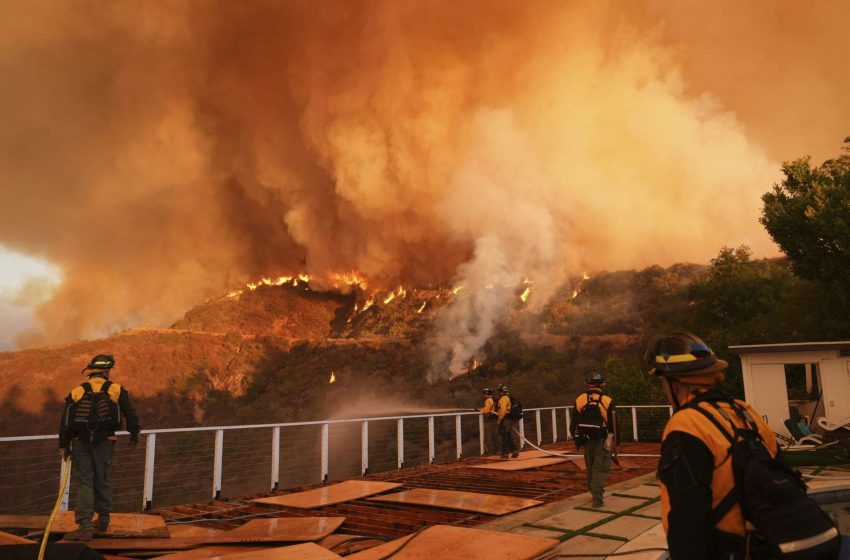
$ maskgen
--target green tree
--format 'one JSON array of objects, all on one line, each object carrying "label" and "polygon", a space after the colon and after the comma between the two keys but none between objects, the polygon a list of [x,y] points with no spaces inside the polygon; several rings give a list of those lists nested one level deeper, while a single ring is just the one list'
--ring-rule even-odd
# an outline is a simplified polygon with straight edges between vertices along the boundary
[{"label": "green tree", "polygon": [[826,161],[819,167],[812,167],[808,157],[785,163],[782,169],[785,177],[781,185],[777,185],[762,197],[764,205],[760,220],[774,240],[790,260],[796,273],[801,277],[818,281],[836,291],[842,304],[846,307],[850,301],[850,194],[850,137],[847,137],[839,158]]}]

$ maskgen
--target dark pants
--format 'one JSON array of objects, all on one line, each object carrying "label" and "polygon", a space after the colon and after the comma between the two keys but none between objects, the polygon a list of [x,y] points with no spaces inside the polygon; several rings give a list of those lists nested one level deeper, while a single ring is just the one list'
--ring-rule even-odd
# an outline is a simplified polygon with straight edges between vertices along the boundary
[{"label": "dark pants", "polygon": [[487,455],[495,454],[498,450],[498,425],[497,418],[493,415],[489,415],[484,417],[484,454]]},{"label": "dark pants", "polygon": [[505,417],[499,425],[499,432],[502,442],[501,454],[504,455],[515,452],[518,452],[518,447],[513,434],[513,430],[515,421],[509,417]]},{"label": "dark pants", "polygon": [[77,491],[77,499],[75,513],[75,520],[81,529],[93,529],[92,521],[94,512],[98,513],[99,519],[98,524],[101,528],[107,525],[112,511],[112,490],[110,480],[115,444],[115,440],[108,440],[92,445],[86,442],[75,440],[72,445],[72,472]]},{"label": "dark pants", "polygon": [[605,438],[593,438],[587,440],[583,447],[586,468],[587,482],[588,487],[593,497],[593,500],[598,502],[603,500],[604,490],[604,485],[610,470],[611,460],[611,452],[604,449],[605,442]]}]

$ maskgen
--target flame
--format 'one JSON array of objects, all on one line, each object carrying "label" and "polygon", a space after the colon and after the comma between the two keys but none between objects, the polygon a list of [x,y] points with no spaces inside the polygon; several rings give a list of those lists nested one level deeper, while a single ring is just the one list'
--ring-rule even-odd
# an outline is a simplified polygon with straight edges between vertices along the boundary
[{"label": "flame", "polygon": [[228,298],[237,298],[244,292],[241,290],[233,290],[235,291],[231,291],[225,296]]},{"label": "flame", "polygon": [[299,274],[298,277],[298,279],[305,283],[307,283],[311,280],[311,276],[306,274]]},{"label": "flame", "polygon": [[329,383],[331,384],[335,382],[336,380],[336,378],[334,373],[332,370],[330,377]]},{"label": "flame", "polygon": [[571,298],[573,299],[577,297],[579,293],[577,289],[574,289],[572,293],[572,294]]},{"label": "flame", "polygon": [[390,292],[386,298],[383,301],[384,304],[388,304],[395,299],[399,297],[405,297],[407,293],[405,289],[401,285],[396,291]]},{"label": "flame", "polygon": [[454,288],[451,291],[453,295],[457,295],[460,291],[464,289],[464,286],[458,286]]},{"label": "flame", "polygon": [[586,271],[585,273],[584,271],[582,280],[589,280],[590,278],[589,274]]},{"label": "flame", "polygon": [[368,287],[368,283],[365,277],[355,270],[347,272],[337,272],[331,273],[330,278],[334,286],[337,287],[341,284],[351,287],[352,286],[356,286],[364,290]]},{"label": "flame", "polygon": [[364,312],[368,309],[373,306],[375,302],[374,297],[366,301],[362,309],[362,312]]},{"label": "flame", "polygon": [[427,301],[424,301],[421,306],[418,308],[417,313],[420,313],[420,315],[425,308],[427,304]]},{"label": "flame", "polygon": [[524,304],[527,301],[531,291],[531,287],[530,286],[525,288],[525,289],[519,297]]}]

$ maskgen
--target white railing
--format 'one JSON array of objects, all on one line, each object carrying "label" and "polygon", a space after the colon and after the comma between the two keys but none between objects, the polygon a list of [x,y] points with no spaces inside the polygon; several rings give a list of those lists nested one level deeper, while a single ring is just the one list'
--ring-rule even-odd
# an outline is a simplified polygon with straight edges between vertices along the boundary
[{"label": "white railing", "polygon": [[[250,453],[236,450],[233,464],[239,466],[239,455],[245,456],[239,474],[256,474],[257,460],[269,458],[270,475],[266,487],[251,488],[254,493],[281,488],[282,451],[288,453],[287,458],[296,457],[310,447],[311,437],[306,438],[308,445],[293,438],[287,446],[281,447],[282,430],[318,428],[318,470],[318,482],[329,481],[332,451],[331,428],[347,427],[355,432],[359,424],[359,442],[360,451],[359,474],[364,475],[370,472],[370,426],[395,425],[395,434],[386,433],[371,443],[390,445],[395,438],[395,461],[383,454],[385,470],[405,468],[406,453],[415,442],[406,440],[405,427],[417,421],[427,420],[427,455],[422,462],[433,463],[437,460],[437,449],[445,450],[445,459],[461,459],[465,454],[485,454],[485,425],[483,416],[476,412],[451,412],[448,413],[267,424],[144,430],[140,433],[145,436],[143,473],[139,482],[130,482],[128,490],[141,493],[142,509],[150,509],[154,501],[156,469],[170,469],[172,474],[180,471],[186,459],[182,455],[199,456],[209,451],[205,444],[193,449],[162,454],[157,462],[157,437],[167,435],[213,433],[211,490],[207,496],[216,499],[222,496],[222,480],[226,465],[224,459],[226,433],[231,433],[234,446],[247,439],[242,433],[270,430],[271,442],[264,452],[262,444],[248,449]],[[538,445],[544,443],[544,423],[549,423],[552,443],[570,439],[571,406],[526,409],[524,419],[519,421],[518,430],[525,438],[532,439],[526,432],[529,423],[533,424],[533,435]],[[621,441],[629,441],[627,434],[631,431],[631,441],[642,441],[638,420],[638,410],[655,409],[651,419],[644,419],[644,436],[650,441],[659,441],[663,425],[672,413],[671,407],[651,405],[618,406],[618,423]],[[0,473],[0,489],[39,483],[36,470],[26,470],[10,475],[8,481]],[[57,434],[0,438],[0,453],[25,443],[59,439]],[[436,423],[453,419],[453,428],[439,432],[439,442]],[[477,424],[477,438],[471,432],[464,438],[463,419],[469,420],[468,427]],[[67,487],[61,509],[66,510],[70,501]],[[17,508],[13,504],[0,506],[0,514]],[[357,438],[351,433],[341,444]],[[561,434],[558,426],[561,421],[565,431]],[[60,478],[66,463],[60,463]],[[25,501],[22,506],[32,503]]]}]

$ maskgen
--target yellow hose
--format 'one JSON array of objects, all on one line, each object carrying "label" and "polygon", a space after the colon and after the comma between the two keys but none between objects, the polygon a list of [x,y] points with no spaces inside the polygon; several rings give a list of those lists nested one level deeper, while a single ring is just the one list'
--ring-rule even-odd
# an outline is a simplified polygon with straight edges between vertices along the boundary
[{"label": "yellow hose", "polygon": [[57,500],[49,518],[41,544],[39,553],[38,560],[43,560],[44,555],[50,532],[53,523],[57,512],[61,504],[68,481],[71,468],[71,458],[67,457],[65,460],[67,464],[65,470],[60,487],[59,493]]}]

